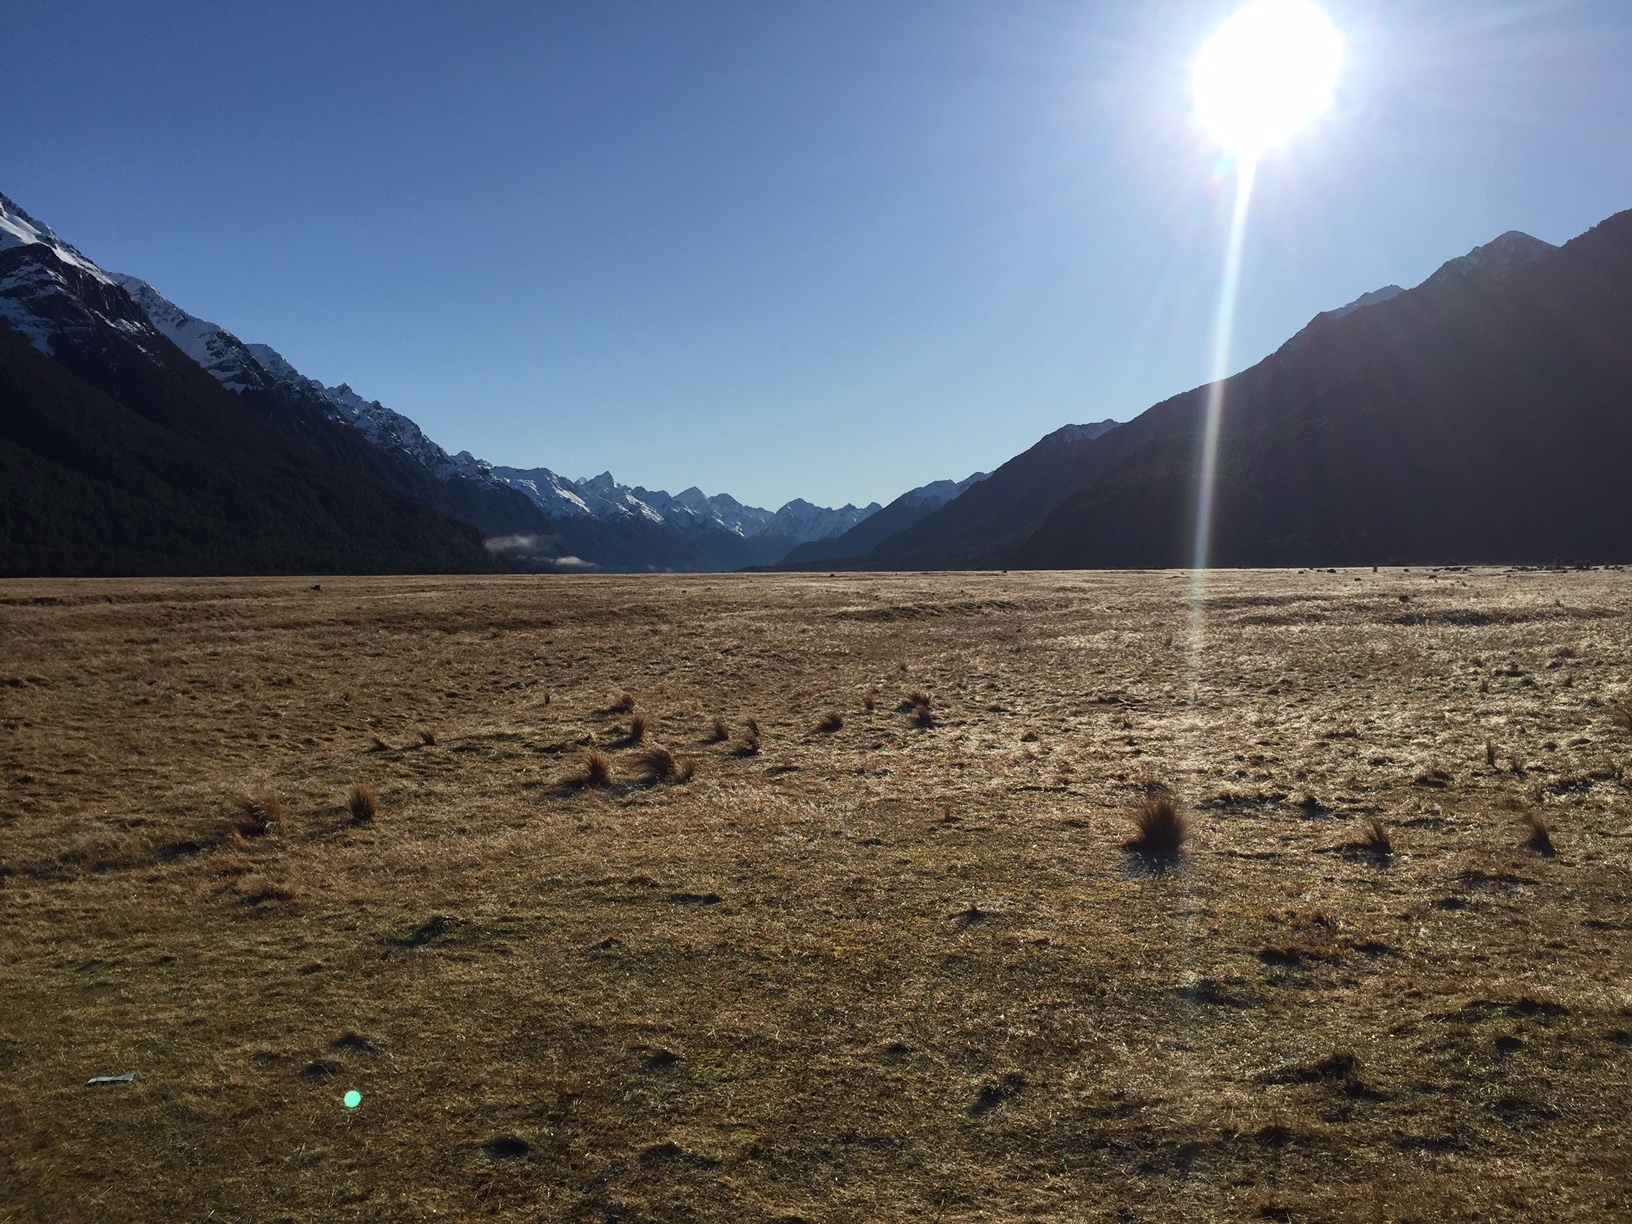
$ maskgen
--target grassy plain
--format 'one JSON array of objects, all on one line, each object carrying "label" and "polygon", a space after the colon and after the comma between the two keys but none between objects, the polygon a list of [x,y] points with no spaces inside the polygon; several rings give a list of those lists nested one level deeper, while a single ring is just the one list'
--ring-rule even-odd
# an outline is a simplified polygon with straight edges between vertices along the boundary
[{"label": "grassy plain", "polygon": [[[1632,683],[1632,584],[1623,572],[1219,572],[1210,579],[1200,654],[1191,651],[1188,576],[1164,573],[745,576],[4,582],[0,604],[0,1221],[191,1220],[1584,1220],[1632,1218],[1632,908],[1632,737],[1614,718]],[[1193,835],[1171,865],[1129,856],[1132,807],[1164,786],[1178,798]],[[687,782],[643,776],[636,762],[656,744],[696,770]],[[610,786],[579,785],[590,750],[610,759]],[[1557,853],[1527,849],[1527,814],[1546,820]],[[378,794],[372,820],[347,805],[360,783]]]}]

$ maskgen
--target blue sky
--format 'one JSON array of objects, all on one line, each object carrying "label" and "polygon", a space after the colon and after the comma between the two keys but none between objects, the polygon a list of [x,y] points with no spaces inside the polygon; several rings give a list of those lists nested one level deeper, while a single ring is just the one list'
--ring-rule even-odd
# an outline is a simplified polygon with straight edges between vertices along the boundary
[{"label": "blue sky", "polygon": [[[1219,160],[1189,110],[1189,63],[1233,3],[890,0],[500,4],[52,4],[7,7],[0,42],[0,189],[106,267],[142,276],[186,308],[413,417],[452,451],[675,490],[694,484],[760,504],[888,500],[910,486],[996,465],[1064,423],[1128,416],[1205,379],[1227,194]],[[1249,230],[1234,367],[1258,360],[1317,313],[1387,283],[1415,284],[1442,262],[1512,227],[1558,243],[1632,203],[1632,4],[1330,1],[1349,56],[1333,110],[1262,163]]]}]

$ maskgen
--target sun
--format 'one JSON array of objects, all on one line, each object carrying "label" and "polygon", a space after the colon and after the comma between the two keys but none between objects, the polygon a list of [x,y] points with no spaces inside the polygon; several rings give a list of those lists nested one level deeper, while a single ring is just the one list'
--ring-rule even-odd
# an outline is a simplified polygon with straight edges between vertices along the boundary
[{"label": "sun", "polygon": [[1194,98],[1201,120],[1214,139],[1241,159],[1250,160],[1287,138],[1330,104],[1342,56],[1341,38],[1323,12],[1307,0],[1255,0],[1229,18],[1201,51],[1194,68]]}]

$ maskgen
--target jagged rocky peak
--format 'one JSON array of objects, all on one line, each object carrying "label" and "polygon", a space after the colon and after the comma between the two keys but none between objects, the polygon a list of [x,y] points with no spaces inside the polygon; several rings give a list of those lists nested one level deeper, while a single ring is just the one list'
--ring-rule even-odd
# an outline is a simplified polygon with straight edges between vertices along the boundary
[{"label": "jagged rocky peak", "polygon": [[169,300],[146,282],[133,276],[115,273],[113,278],[141,308],[156,328],[227,388],[236,392],[267,387],[272,380],[249,347],[219,325],[196,317]]},{"label": "jagged rocky peak", "polygon": [[1423,283],[1438,283],[1453,277],[1488,284],[1497,281],[1557,248],[1553,245],[1517,230],[1509,230],[1489,242],[1473,249],[1466,255],[1448,261]]}]

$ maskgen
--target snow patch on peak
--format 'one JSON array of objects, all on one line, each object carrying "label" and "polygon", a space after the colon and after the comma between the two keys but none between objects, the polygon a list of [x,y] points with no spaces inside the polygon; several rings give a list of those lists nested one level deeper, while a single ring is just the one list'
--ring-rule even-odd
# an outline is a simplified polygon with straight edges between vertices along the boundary
[{"label": "snow patch on peak", "polygon": [[277,351],[262,343],[244,346],[274,382],[308,391],[323,404],[330,418],[353,427],[380,449],[404,452],[444,482],[460,476],[485,484],[495,483],[492,466],[464,451],[452,456],[423,432],[416,422],[374,400],[367,400],[346,383],[331,387],[304,376]]},{"label": "snow patch on peak", "polygon": [[35,220],[4,194],[0,194],[0,250],[26,245],[41,245],[51,250],[59,259],[105,284],[114,284],[113,279],[71,245],[61,240],[50,227]]},{"label": "snow patch on peak", "polygon": [[112,280],[125,290],[159,331],[227,388],[235,392],[263,388],[268,381],[250,349],[218,324],[197,318],[172,302],[143,280],[124,274],[114,274]]},{"label": "snow patch on peak", "polygon": [[975,472],[960,482],[946,479],[931,482],[913,489],[902,495],[897,501],[905,505],[934,509],[952,500],[989,475],[985,472]]},{"label": "snow patch on peak", "polygon": [[550,516],[588,515],[605,522],[640,521],[671,526],[700,539],[722,530],[746,541],[774,541],[784,551],[799,543],[841,534],[880,508],[876,502],[860,509],[851,504],[834,510],[796,498],[776,512],[743,504],[728,494],[707,495],[695,485],[673,495],[665,491],[621,484],[609,471],[573,482],[545,468],[519,469],[500,466],[491,469],[494,478],[522,492]]},{"label": "snow patch on peak", "polygon": [[245,346],[273,378],[281,382],[293,382],[304,381],[304,376],[274,349],[264,344],[252,343]]},{"label": "snow patch on peak", "polygon": [[497,465],[491,470],[495,479],[523,493],[549,516],[563,518],[594,515],[589,504],[574,486],[573,482],[546,468],[518,469]]},{"label": "snow patch on peak", "polygon": [[1065,425],[1053,435],[1068,443],[1093,440],[1114,428],[1120,423],[1108,418],[1098,422]]},{"label": "snow patch on peak", "polygon": [[492,466],[476,459],[467,450],[453,457],[426,435],[415,421],[386,407],[379,400],[366,400],[345,383],[330,388],[309,379],[309,384],[323,401],[335,410],[336,418],[354,427],[375,445],[384,450],[404,452],[443,481],[464,477],[485,483],[492,480]]}]

